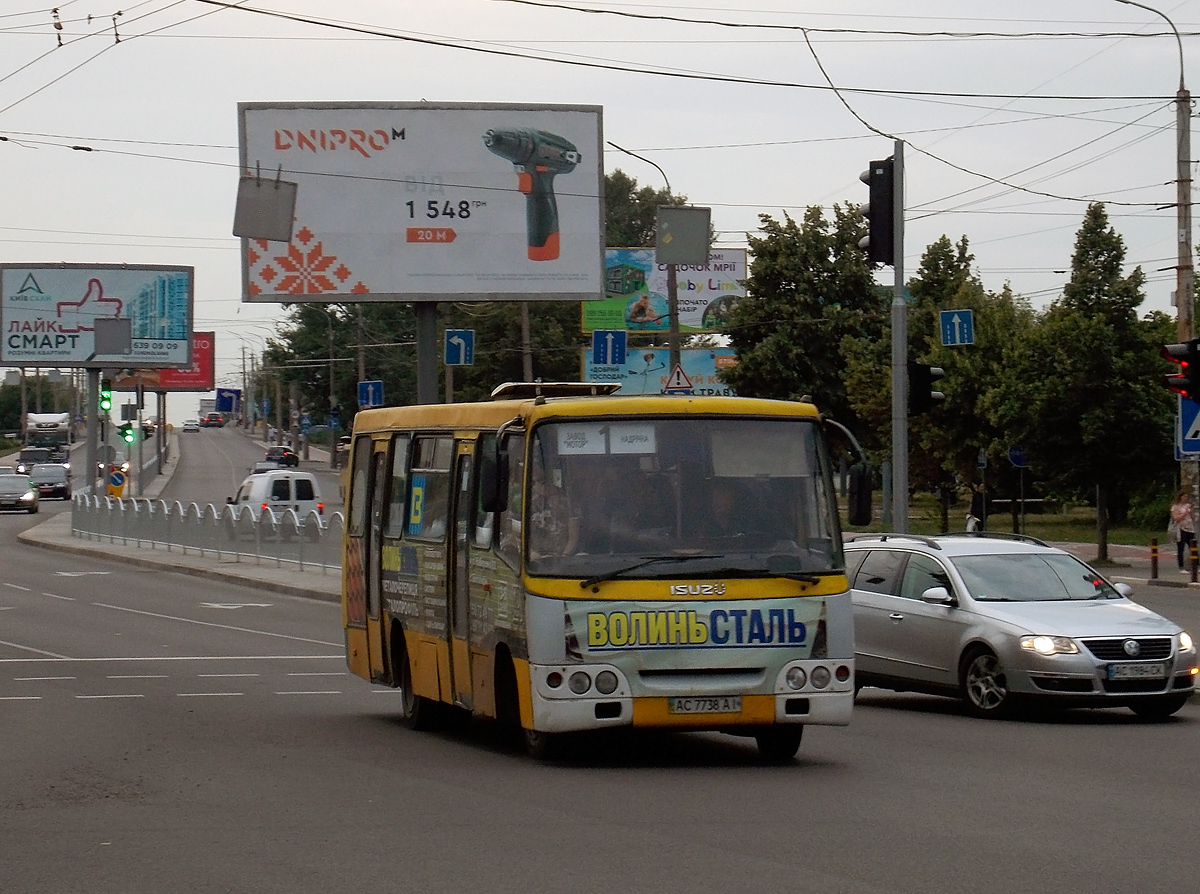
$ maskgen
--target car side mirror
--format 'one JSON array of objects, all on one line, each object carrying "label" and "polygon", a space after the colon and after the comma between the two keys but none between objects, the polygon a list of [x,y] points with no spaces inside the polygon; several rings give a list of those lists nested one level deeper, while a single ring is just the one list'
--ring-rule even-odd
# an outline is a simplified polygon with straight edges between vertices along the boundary
[{"label": "car side mirror", "polygon": [[1133,594],[1133,589],[1129,584],[1121,582],[1114,584],[1115,589],[1125,598],[1132,598]]},{"label": "car side mirror", "polygon": [[922,602],[939,605],[955,605],[955,600],[946,587],[942,586],[936,586],[927,589],[922,593],[920,598]]},{"label": "car side mirror", "polygon": [[871,473],[865,463],[855,463],[849,471],[847,519],[850,525],[857,526],[864,526],[870,524],[872,517],[872,503],[873,499]]}]

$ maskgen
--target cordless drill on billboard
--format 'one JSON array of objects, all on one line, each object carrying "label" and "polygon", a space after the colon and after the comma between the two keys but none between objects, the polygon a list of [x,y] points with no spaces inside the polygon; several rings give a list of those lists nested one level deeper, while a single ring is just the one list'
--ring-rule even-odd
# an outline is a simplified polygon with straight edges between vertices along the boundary
[{"label": "cordless drill on billboard", "polygon": [[511,162],[518,173],[518,188],[527,197],[526,208],[528,247],[528,258],[537,261],[553,260],[559,257],[559,224],[553,181],[556,174],[571,172],[580,161],[580,154],[575,146],[563,137],[535,129],[489,129],[483,136],[484,144],[491,152]]}]

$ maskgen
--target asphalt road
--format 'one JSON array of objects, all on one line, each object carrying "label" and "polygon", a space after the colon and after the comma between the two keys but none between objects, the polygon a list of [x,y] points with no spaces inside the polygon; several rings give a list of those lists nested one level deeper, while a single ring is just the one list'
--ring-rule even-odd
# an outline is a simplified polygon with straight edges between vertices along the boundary
[{"label": "asphalt road", "polygon": [[[586,740],[557,765],[535,764],[485,722],[467,722],[424,734],[405,730],[395,720],[394,693],[345,674],[339,606],[26,546],[16,541],[17,531],[67,507],[47,502],[42,517],[0,516],[0,892],[323,892],[347,890],[461,892],[763,891],[880,894],[1193,891],[1195,887],[1194,825],[1200,745],[1200,703],[1189,704],[1169,723],[1146,724],[1126,710],[1081,711],[1002,722],[971,719],[951,700],[863,690],[850,728],[810,728],[794,765],[761,767],[752,742],[715,734],[613,736]],[[1200,633],[1200,593],[1141,585],[1135,596]]]}]

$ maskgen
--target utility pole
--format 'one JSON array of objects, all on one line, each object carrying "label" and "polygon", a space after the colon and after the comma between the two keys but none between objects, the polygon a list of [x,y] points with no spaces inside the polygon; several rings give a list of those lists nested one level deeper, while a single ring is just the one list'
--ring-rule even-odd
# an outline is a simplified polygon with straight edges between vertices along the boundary
[{"label": "utility pole", "polygon": [[908,533],[909,470],[908,463],[908,367],[907,305],[904,292],[903,247],[904,243],[904,179],[903,142],[897,139],[894,144],[893,185],[893,216],[894,274],[893,301],[891,309],[892,335],[891,357],[892,363],[893,497],[893,529],[899,533]]}]

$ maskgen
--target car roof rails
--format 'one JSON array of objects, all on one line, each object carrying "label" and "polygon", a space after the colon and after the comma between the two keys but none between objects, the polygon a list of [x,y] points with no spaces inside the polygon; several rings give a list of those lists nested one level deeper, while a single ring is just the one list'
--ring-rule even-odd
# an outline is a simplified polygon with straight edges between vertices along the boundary
[{"label": "car roof rails", "polygon": [[932,537],[915,534],[890,532],[872,533],[855,534],[848,537],[844,536],[843,540],[849,540],[850,542],[870,540],[884,542],[890,539],[901,539],[914,540],[925,544],[931,548],[940,550],[942,546]]},{"label": "car roof rails", "polygon": [[1031,543],[1037,545],[1047,547],[1051,546],[1047,542],[1028,535],[1015,533],[986,531],[957,531],[939,535],[943,537],[955,537],[997,539]]}]

